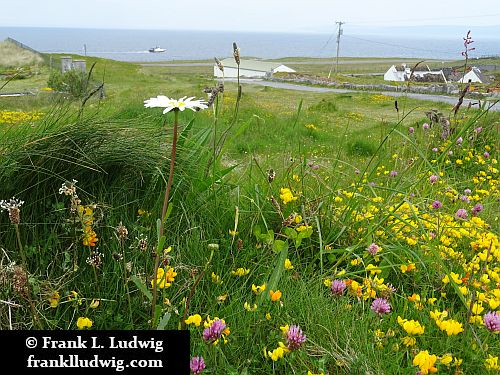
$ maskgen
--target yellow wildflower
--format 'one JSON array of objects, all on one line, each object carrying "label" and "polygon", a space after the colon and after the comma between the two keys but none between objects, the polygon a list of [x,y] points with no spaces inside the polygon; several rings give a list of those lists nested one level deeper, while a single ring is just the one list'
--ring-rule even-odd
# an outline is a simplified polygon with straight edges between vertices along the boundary
[{"label": "yellow wildflower", "polygon": [[[158,268],[157,273],[157,286],[161,289],[165,288],[169,288],[174,281],[177,274],[174,270],[174,268],[168,265],[166,269],[162,268]],[[153,280],[151,280],[151,285],[153,288],[154,282],[153,284]]]},{"label": "yellow wildflower", "polygon": [[[450,273],[453,281],[457,284],[462,284],[462,280],[459,275],[453,272]],[[442,280],[442,281],[444,284],[448,284],[450,281],[449,277],[450,276],[446,275],[445,276]]]},{"label": "yellow wildflower", "polygon": [[402,338],[402,342],[406,347],[410,347],[415,345],[416,343],[416,339],[414,337],[410,336],[406,336]]},{"label": "yellow wildflower", "polygon": [[211,276],[212,282],[218,285],[220,285],[224,282],[223,281],[220,277],[221,276],[219,276],[213,272],[212,272]]},{"label": "yellow wildflower", "polygon": [[244,304],[244,308],[246,311],[253,312],[257,310],[257,304],[250,305],[250,303],[246,302]]},{"label": "yellow wildflower", "polygon": [[421,351],[414,357],[413,361],[413,365],[419,367],[422,374],[436,373],[438,369],[434,366],[437,360],[437,356],[435,355],[430,355],[428,351]]},{"label": "yellow wildflower", "polygon": [[290,260],[287,258],[284,263],[284,268],[287,270],[292,270],[294,268]]},{"label": "yellow wildflower", "polygon": [[274,302],[280,300],[280,299],[282,295],[281,291],[277,290],[276,291],[270,290],[269,293],[272,301]]},{"label": "yellow wildflower", "polygon": [[399,316],[397,320],[399,325],[410,335],[420,335],[424,333],[425,327],[421,325],[418,321],[404,319]]},{"label": "yellow wildflower", "polygon": [[450,320],[435,320],[436,323],[441,330],[446,332],[448,336],[455,335],[459,334],[459,333],[463,332],[463,328],[461,323],[452,319],[448,319]]},{"label": "yellow wildflower", "polygon": [[486,369],[491,370],[500,370],[500,366],[498,363],[498,358],[497,356],[493,356],[490,354],[488,354],[488,359],[485,360],[485,365]]},{"label": "yellow wildflower", "polygon": [[194,324],[196,327],[200,326],[202,319],[200,315],[199,314],[195,314],[190,316],[185,320],[185,324],[190,325],[190,324]]},{"label": "yellow wildflower", "polygon": [[79,317],[77,320],[77,325],[78,329],[90,328],[93,324],[93,321],[86,317]]},{"label": "yellow wildflower", "polygon": [[241,277],[247,275],[250,271],[251,270],[247,269],[241,267],[237,269],[232,271],[231,272],[232,275],[235,276]]},{"label": "yellow wildflower", "polygon": [[366,267],[366,271],[369,271],[371,276],[373,276],[377,274],[379,274],[383,271],[381,269],[377,267],[372,264],[368,264]]},{"label": "yellow wildflower", "polygon": [[452,355],[447,353],[448,354],[444,354],[440,359],[440,363],[448,367],[450,367],[451,362],[452,364],[453,359]]},{"label": "yellow wildflower", "polygon": [[52,308],[56,308],[58,306],[60,298],[60,295],[58,291],[56,291],[52,293],[49,300],[51,309]]},{"label": "yellow wildflower", "polygon": [[283,202],[285,205],[298,199],[298,197],[293,195],[293,194],[289,188],[281,188],[280,191],[280,198]]},{"label": "yellow wildflower", "polygon": [[255,294],[259,294],[264,291],[266,290],[266,283],[263,283],[263,284],[259,286],[259,285],[252,284],[252,290]]},{"label": "yellow wildflower", "polygon": [[351,265],[355,266],[359,264],[360,264],[361,260],[358,258],[356,258],[350,261]]}]

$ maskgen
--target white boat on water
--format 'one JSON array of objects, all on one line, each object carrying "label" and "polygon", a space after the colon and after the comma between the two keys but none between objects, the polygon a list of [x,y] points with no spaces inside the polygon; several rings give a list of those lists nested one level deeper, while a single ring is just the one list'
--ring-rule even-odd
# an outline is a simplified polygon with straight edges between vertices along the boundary
[{"label": "white boat on water", "polygon": [[157,46],[153,48],[151,48],[150,47],[149,52],[154,53],[158,53],[165,52],[166,50],[166,49],[161,48]]}]

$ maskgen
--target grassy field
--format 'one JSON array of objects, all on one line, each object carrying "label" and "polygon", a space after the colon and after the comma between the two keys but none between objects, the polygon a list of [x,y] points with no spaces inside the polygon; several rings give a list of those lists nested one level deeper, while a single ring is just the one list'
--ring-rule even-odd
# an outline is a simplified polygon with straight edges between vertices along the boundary
[{"label": "grassy field", "polygon": [[[206,97],[202,89],[215,86],[210,67],[148,67],[88,57],[87,67],[96,62],[92,79],[105,82],[105,98],[90,97],[87,102],[45,90],[50,72],[46,66],[40,76],[9,83],[3,91],[27,90],[40,91],[38,96],[0,99],[0,197],[4,211],[0,218],[0,301],[12,301],[16,307],[0,302],[0,329],[188,329],[191,333],[191,355],[204,357],[206,374],[482,374],[499,372],[500,246],[498,236],[498,113],[462,108],[454,116],[450,105],[399,98],[397,111],[392,97],[365,93],[342,94],[289,91],[245,84],[239,97],[236,83],[227,83],[212,107],[205,110],[162,113],[160,108],[144,108],[144,100],[158,95]],[[172,157],[173,127],[180,128],[164,233],[159,227]],[[431,122],[426,113],[433,110],[436,114]],[[25,204],[7,201],[14,196]],[[312,71],[318,66],[299,66]]]}]

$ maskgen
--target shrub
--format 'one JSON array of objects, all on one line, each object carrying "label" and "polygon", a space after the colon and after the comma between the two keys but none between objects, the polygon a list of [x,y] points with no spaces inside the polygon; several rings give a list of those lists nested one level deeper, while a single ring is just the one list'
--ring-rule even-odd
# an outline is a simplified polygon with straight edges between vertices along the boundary
[{"label": "shrub", "polygon": [[53,70],[50,75],[48,81],[47,86],[57,91],[69,94],[75,98],[80,98],[85,96],[90,88],[94,86],[89,79],[85,73],[77,69],[73,69],[61,74],[58,70]]}]

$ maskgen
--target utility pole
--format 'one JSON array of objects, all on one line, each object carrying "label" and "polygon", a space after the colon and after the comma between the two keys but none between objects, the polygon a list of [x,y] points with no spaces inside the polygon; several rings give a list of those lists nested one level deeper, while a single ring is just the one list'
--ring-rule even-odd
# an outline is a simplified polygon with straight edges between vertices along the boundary
[{"label": "utility pole", "polygon": [[[338,26],[337,40],[336,59],[336,68],[335,72],[338,73],[338,64],[339,54],[340,40],[342,33],[343,35],[342,25],[346,23],[341,21],[336,21],[336,23]],[[329,79],[330,77],[333,66],[333,61],[328,76]]]}]

